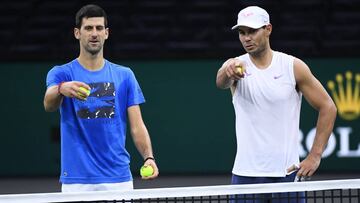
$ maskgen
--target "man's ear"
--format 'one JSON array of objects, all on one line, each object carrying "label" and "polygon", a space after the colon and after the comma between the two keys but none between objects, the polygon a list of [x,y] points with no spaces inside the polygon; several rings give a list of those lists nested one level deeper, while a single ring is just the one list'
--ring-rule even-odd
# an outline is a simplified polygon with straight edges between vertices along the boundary
[{"label": "man's ear", "polygon": [[272,26],[273,25],[269,24],[264,28],[267,30],[268,34],[269,37],[272,31]]},{"label": "man's ear", "polygon": [[76,39],[80,39],[80,30],[78,28],[74,28],[74,35]]},{"label": "man's ear", "polygon": [[106,28],[105,31],[105,35],[106,33],[105,38],[106,39],[108,39],[109,35],[109,28]]}]

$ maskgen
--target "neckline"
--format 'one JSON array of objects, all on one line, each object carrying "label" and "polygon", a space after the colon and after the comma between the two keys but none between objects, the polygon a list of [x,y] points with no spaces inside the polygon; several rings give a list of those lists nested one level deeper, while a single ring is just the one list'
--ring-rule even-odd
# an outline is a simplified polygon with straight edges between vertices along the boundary
[{"label": "neckline", "polygon": [[265,68],[258,68],[255,64],[251,59],[250,55],[248,53],[248,58],[251,64],[251,66],[253,66],[255,70],[260,72],[267,71],[271,69],[272,69],[272,68],[274,61],[274,60],[276,53],[275,51],[271,50],[272,54],[272,56],[270,64]]},{"label": "neckline", "polygon": [[79,62],[78,58],[75,59],[75,60],[78,66],[84,71],[90,73],[99,73],[103,71],[106,67],[107,61],[108,60],[104,59],[104,63],[102,67],[100,69],[94,70],[90,70],[86,68]]}]

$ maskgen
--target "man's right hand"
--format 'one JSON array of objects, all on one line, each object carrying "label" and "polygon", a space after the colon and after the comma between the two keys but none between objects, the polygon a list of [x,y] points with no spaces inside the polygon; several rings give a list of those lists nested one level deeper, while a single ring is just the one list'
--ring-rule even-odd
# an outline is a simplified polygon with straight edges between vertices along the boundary
[{"label": "man's right hand", "polygon": [[240,59],[233,58],[229,58],[223,65],[224,69],[227,76],[229,78],[236,81],[241,79],[244,78],[245,74],[245,66],[244,62],[239,60]]},{"label": "man's right hand", "polygon": [[245,76],[245,66],[244,62],[240,60],[235,58],[231,58],[224,62],[222,66],[219,70],[217,74],[216,83],[217,87],[221,89],[226,89],[231,87],[234,83],[235,82],[241,79]]},{"label": "man's right hand", "polygon": [[[87,99],[83,97],[80,95],[86,95],[86,92],[85,92],[79,88],[82,87],[89,90],[91,89],[90,86],[85,83],[77,81],[71,81],[62,83],[59,89],[59,93],[66,97],[75,98],[80,99],[78,100],[83,100]],[[82,94],[78,94],[78,92],[80,93]]]}]

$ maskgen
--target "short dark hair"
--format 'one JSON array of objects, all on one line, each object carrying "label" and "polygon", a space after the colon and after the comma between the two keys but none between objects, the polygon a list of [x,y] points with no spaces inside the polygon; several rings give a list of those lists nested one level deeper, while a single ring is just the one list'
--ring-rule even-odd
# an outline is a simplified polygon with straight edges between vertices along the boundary
[{"label": "short dark hair", "polygon": [[92,4],[91,4],[83,6],[76,14],[75,25],[76,28],[80,28],[82,24],[82,20],[83,18],[98,17],[104,17],[104,23],[106,28],[108,23],[106,13],[100,6]]}]

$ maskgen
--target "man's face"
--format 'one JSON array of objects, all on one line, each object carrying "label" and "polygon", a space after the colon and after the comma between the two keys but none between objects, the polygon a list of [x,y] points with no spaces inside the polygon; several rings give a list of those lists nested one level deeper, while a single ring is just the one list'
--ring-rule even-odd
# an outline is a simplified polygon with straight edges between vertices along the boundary
[{"label": "man's face", "polygon": [[269,24],[268,26],[264,26],[258,29],[254,29],[249,27],[241,26],[239,28],[239,38],[246,52],[250,54],[256,54],[262,51],[266,48],[271,30],[271,26]]},{"label": "man's face", "polygon": [[75,37],[79,40],[81,48],[82,49],[91,54],[94,55],[98,53],[102,50],[105,41],[108,37],[109,32],[108,28],[105,28],[105,21],[104,17],[92,17],[88,18],[84,18],[82,19],[82,23],[80,29],[76,28],[74,30]]}]

